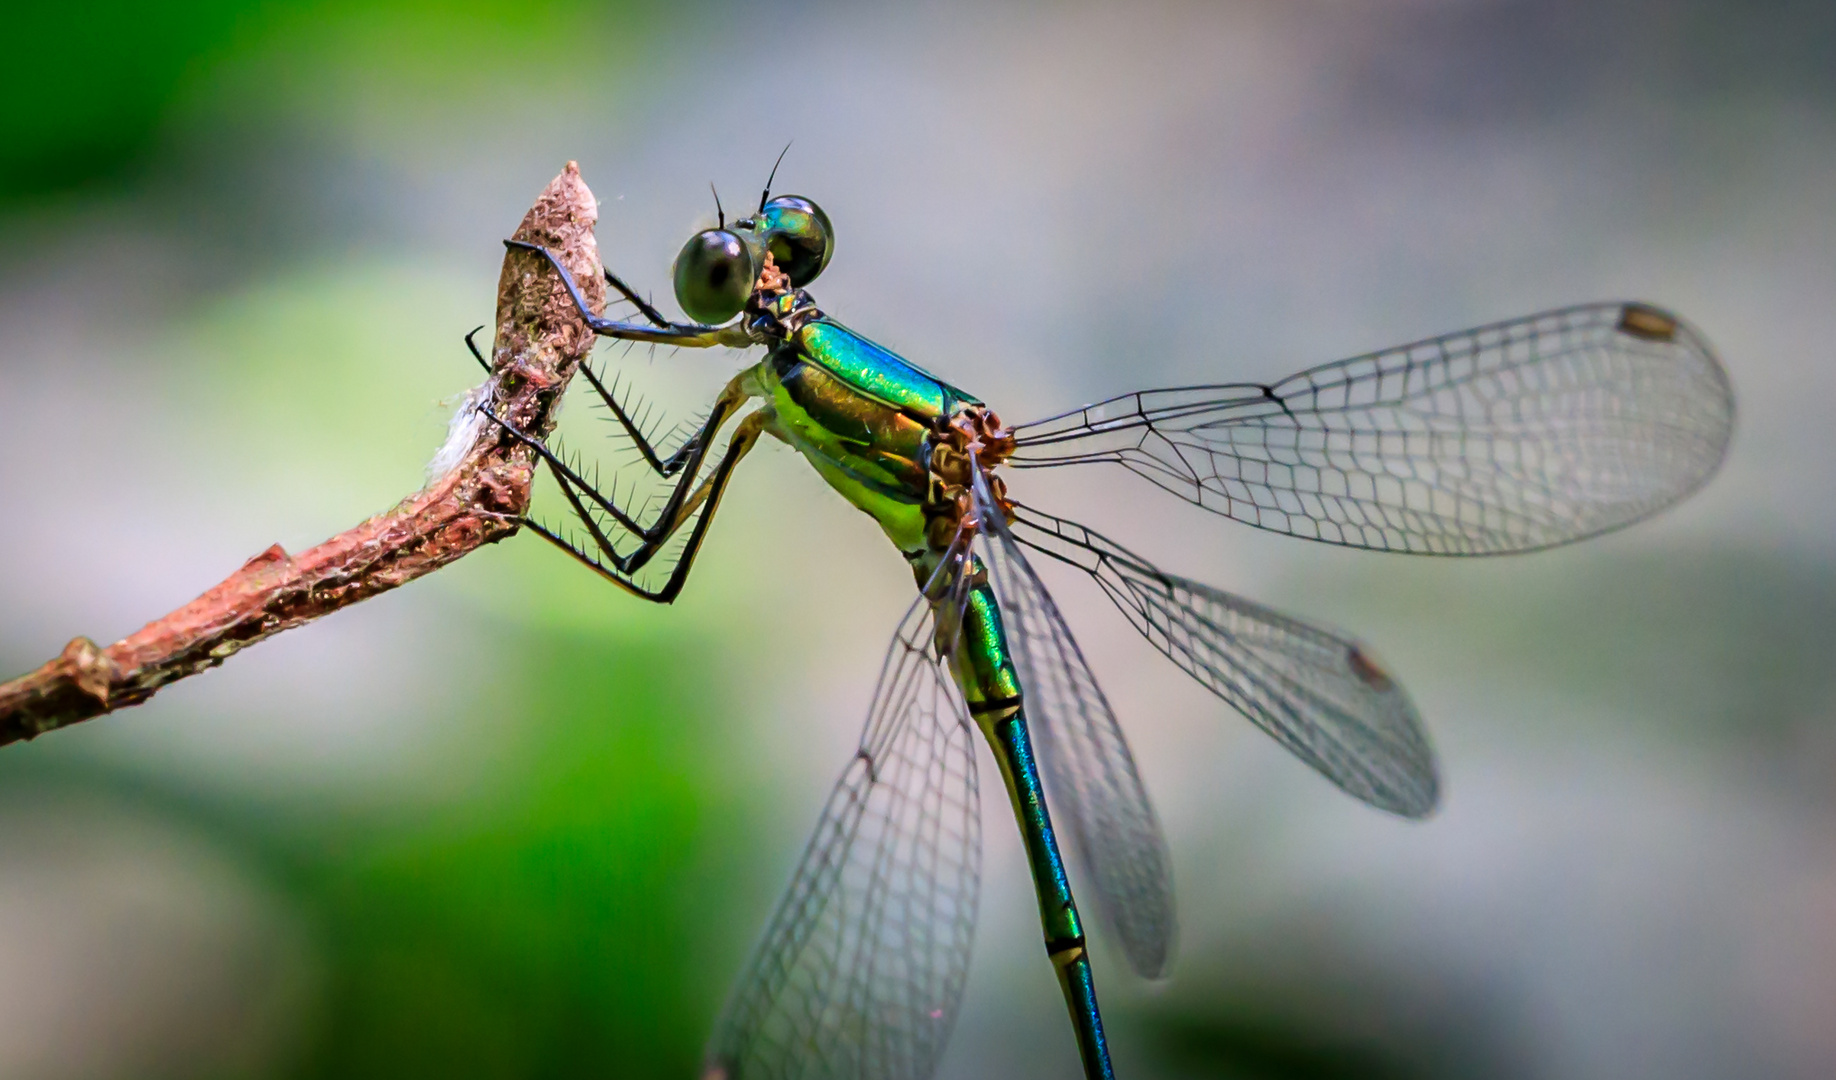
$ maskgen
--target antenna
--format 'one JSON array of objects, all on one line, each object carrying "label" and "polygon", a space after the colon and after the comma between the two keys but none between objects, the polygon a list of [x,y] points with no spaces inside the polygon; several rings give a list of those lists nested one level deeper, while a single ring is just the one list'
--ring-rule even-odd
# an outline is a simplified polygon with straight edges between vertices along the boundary
[{"label": "antenna", "polygon": [[710,185],[710,189],[713,194],[717,206],[718,226],[721,230],[725,228],[724,215],[724,210],[721,205],[717,190],[711,180]]},{"label": "antenna", "polygon": [[781,152],[771,171],[761,196],[759,211],[762,214],[769,197],[771,186],[778,168],[794,141],[794,138],[791,142],[787,142],[786,146]]}]

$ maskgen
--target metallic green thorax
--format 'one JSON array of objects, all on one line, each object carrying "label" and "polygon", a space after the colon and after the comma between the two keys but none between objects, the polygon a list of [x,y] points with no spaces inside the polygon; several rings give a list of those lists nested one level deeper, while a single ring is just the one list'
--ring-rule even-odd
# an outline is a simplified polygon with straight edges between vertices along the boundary
[{"label": "metallic green thorax", "polygon": [[[820,316],[796,326],[749,375],[749,391],[768,400],[766,430],[799,450],[840,494],[874,518],[911,562],[921,584],[930,579],[944,554],[926,537],[924,503],[931,485],[932,436],[961,409],[981,402],[840,325]],[[1088,1078],[1113,1078],[1091,977],[1083,930],[1052,824],[1026,720],[1021,688],[996,599],[979,559],[966,568],[971,583],[960,616],[951,603],[938,601],[935,608],[939,641],[949,644],[952,674],[993,751],[1014,806],[1033,875],[1046,944],[1067,1001]]]},{"label": "metallic green thorax", "polygon": [[773,417],[767,429],[801,452],[839,493],[877,520],[899,550],[913,555],[925,548],[922,505],[927,489],[928,441],[935,423],[979,400],[939,380],[878,345],[834,322],[820,317],[803,324],[755,369],[756,391],[769,402]]}]

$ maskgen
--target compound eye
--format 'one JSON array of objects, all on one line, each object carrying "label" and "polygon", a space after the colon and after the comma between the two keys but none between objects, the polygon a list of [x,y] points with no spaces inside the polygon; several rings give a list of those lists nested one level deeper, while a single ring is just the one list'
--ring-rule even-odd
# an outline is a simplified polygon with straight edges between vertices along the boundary
[{"label": "compound eye", "polygon": [[794,286],[801,287],[815,279],[826,266],[833,252],[833,231],[827,215],[811,200],[798,196],[781,196],[767,202],[758,216],[756,227],[778,268],[787,274]]},{"label": "compound eye", "polygon": [[674,263],[674,285],[678,303],[690,318],[705,324],[724,323],[740,312],[751,294],[757,274],[751,252],[737,235],[723,229],[709,229],[698,233],[687,242]]}]

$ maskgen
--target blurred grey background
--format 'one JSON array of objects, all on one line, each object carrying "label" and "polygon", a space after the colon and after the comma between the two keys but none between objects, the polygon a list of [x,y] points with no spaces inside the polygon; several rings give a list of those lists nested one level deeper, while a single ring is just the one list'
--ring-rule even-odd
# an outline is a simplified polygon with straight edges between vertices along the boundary
[{"label": "blurred grey background", "polygon": [[[27,671],[79,632],[109,642],[191,598],[272,542],[303,549],[414,490],[455,400],[478,376],[459,336],[490,319],[502,237],[570,158],[598,194],[607,264],[666,298],[670,258],[713,210],[708,181],[743,206],[789,139],[778,188],[816,198],[835,220],[839,250],[816,291],[826,310],[1022,420],[1139,386],[1272,378],[1316,362],[1576,300],[1642,297],[1686,313],[1724,353],[1742,414],[1725,471],[1687,505],[1627,532],[1540,556],[1459,562],[1356,553],[1253,532],[1112,475],[1019,475],[1027,500],[1094,524],[1173,569],[1361,635],[1406,680],[1440,744],[1449,795],[1427,824],[1397,822],[1340,795],[1158,658],[1087,585],[1051,577],[1127,728],[1170,834],[1184,925],[1171,979],[1145,986],[1099,945],[1098,973],[1123,1077],[1818,1077],[1836,1074],[1836,452],[1828,424],[1836,392],[1836,17],[1825,4],[1495,2],[613,6],[568,2],[217,3],[76,3],[15,15],[0,144],[0,672]],[[0,1076],[27,1077],[684,1076],[852,741],[910,578],[875,528],[778,446],[749,458],[682,601],[666,610],[633,603],[527,537],[257,649],[136,709],[0,752]],[[989,791],[983,911],[967,1003],[943,1076],[1071,1076],[1076,1062],[1005,801]],[[739,365],[735,354],[604,353],[670,415],[688,417]],[[567,418],[577,446],[599,434],[578,404]]]}]

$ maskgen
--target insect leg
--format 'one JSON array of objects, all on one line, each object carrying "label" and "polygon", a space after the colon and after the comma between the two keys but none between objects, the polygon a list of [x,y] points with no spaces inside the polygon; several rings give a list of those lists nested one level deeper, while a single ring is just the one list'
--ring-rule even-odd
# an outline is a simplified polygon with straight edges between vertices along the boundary
[{"label": "insect leg", "polygon": [[[622,339],[696,347],[723,345],[745,347],[753,344],[743,326],[737,323],[722,327],[691,323],[679,324],[658,319],[663,325],[652,326],[606,318],[591,312],[570,272],[548,248],[517,240],[504,240],[505,247],[535,252],[547,259],[560,276],[581,317],[596,334]],[[644,313],[649,317],[653,308]]]},{"label": "insect leg", "polygon": [[657,309],[638,295],[609,269],[601,267],[606,281],[628,301],[632,303],[654,326],[663,327],[670,325]]},{"label": "insect leg", "polygon": [[[707,420],[684,448],[689,451],[686,460],[675,468],[682,474],[653,525],[645,526],[602,494],[589,482],[538,439],[526,433],[499,417],[486,406],[480,406],[481,411],[514,438],[536,452],[568,491],[576,491],[647,545],[662,542],[674,529],[668,522],[676,518],[693,485],[717,431],[749,397],[744,387],[747,373],[743,373],[729,382],[716,400]],[[654,460],[654,455],[621,410],[615,408],[614,412]],[[577,511],[584,517],[586,507],[576,503]],[[656,462],[659,473],[669,463]]]},{"label": "insect leg", "polygon": [[[679,595],[736,465],[748,453],[763,430],[768,414],[759,410],[739,423],[716,470],[684,503],[670,520],[667,532],[653,543],[647,543],[629,556],[619,556],[607,536],[590,517],[569,483],[562,481],[563,490],[592,535],[603,557],[597,557],[537,522],[524,518],[521,523],[607,580],[638,597],[657,603],[671,603]],[[646,589],[628,576],[647,562],[672,535],[694,517],[697,510],[701,511],[665,585],[655,590]]]},{"label": "insect leg", "polygon": [[718,399],[715,411],[695,434],[686,440],[668,457],[662,457],[614,393],[605,385],[600,376],[590,365],[582,363],[580,372],[636,447],[644,461],[660,476],[667,478],[677,475],[706,444],[720,424],[714,422],[721,417]]},{"label": "insect leg", "polygon": [[484,326],[480,325],[464,337],[465,345],[488,376],[492,371],[491,365],[474,342],[475,336],[483,330]]}]

